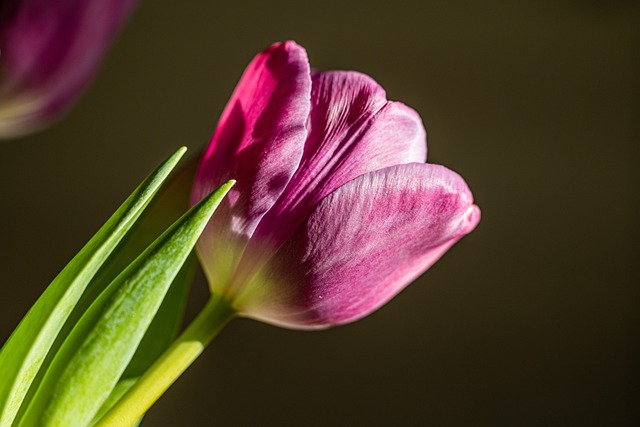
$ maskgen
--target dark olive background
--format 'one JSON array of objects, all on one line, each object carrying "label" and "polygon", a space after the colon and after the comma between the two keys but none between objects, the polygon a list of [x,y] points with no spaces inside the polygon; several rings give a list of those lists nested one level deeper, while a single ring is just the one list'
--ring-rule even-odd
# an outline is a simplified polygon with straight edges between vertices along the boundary
[{"label": "dark olive background", "polygon": [[[368,73],[386,88],[389,98],[405,102],[421,113],[429,134],[429,160],[461,172],[472,189],[483,214],[481,224],[422,277],[381,310],[352,325],[314,333],[285,330],[247,320],[234,320],[146,417],[145,426],[342,426],[365,425],[625,426],[638,422],[635,369],[638,297],[637,242],[637,136],[639,56],[637,38],[639,8],[635,1],[425,1],[355,2],[158,0],[143,2],[115,44],[95,82],[68,116],[43,133],[0,144],[1,245],[0,340],[4,340],[41,291],[134,187],[156,165],[181,144],[196,151],[207,143],[222,109],[249,59],[272,42],[293,38],[306,47],[313,67],[320,69],[355,69]],[[192,293],[194,308],[207,296],[201,276]]]}]

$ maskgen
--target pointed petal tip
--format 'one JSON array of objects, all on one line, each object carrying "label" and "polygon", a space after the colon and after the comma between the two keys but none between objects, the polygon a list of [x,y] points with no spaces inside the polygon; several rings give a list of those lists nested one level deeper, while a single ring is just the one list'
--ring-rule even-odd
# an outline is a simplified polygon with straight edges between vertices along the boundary
[{"label": "pointed petal tip", "polygon": [[284,40],[286,41],[278,42],[274,43],[262,52],[265,53],[270,53],[276,50],[280,49],[288,53],[296,52],[300,52],[306,54],[306,49],[293,40]]},{"label": "pointed petal tip", "polygon": [[300,49],[305,50],[304,48],[295,41],[293,40],[286,40],[282,42],[281,43],[285,49]]}]

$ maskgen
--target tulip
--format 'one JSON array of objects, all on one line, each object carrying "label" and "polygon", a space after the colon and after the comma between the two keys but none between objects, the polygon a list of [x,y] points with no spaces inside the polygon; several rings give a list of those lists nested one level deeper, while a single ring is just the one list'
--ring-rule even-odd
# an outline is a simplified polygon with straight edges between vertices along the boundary
[{"label": "tulip", "polygon": [[475,228],[481,215],[463,178],[445,167],[426,163],[426,134],[418,113],[401,103],[388,101],[384,90],[370,77],[354,71],[311,71],[304,48],[290,41],[271,46],[250,62],[224,111],[210,143],[203,156],[192,188],[192,204],[229,179],[238,181],[207,226],[196,249],[213,294],[229,301],[239,315],[294,329],[317,329],[348,323],[366,316],[386,303],[439,259],[455,242]]},{"label": "tulip", "polygon": [[65,112],[86,87],[99,64],[107,48],[135,5],[136,0],[5,0],[0,6],[0,138],[14,137],[40,129]]}]

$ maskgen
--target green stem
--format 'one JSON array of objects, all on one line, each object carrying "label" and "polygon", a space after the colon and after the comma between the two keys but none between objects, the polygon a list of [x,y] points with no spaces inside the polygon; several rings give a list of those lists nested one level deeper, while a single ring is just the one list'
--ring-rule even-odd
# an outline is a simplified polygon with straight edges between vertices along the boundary
[{"label": "green stem", "polygon": [[187,328],[146,372],[142,376],[138,381],[109,411],[94,427],[128,427],[135,423],[190,365],[202,352],[208,343],[213,339],[226,323],[236,315],[235,311],[227,300],[213,296],[204,308]]}]

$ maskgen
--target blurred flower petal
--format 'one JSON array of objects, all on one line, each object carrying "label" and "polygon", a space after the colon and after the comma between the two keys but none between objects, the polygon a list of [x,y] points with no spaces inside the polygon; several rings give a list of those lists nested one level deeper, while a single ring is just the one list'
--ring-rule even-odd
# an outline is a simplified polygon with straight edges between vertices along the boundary
[{"label": "blurred flower petal", "polygon": [[133,0],[6,0],[0,6],[0,139],[30,133],[44,126],[67,110],[86,87],[102,59],[106,50],[137,2]]}]

